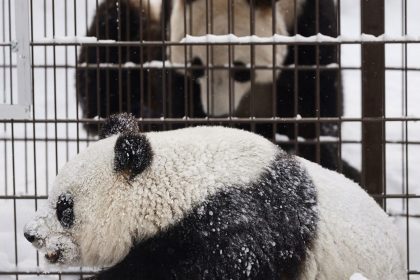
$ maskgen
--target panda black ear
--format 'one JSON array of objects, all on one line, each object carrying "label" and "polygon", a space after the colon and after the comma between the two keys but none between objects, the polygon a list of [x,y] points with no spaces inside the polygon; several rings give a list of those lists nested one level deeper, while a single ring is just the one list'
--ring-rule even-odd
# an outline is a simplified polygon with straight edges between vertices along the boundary
[{"label": "panda black ear", "polygon": [[127,133],[119,136],[116,142],[114,149],[115,156],[114,157],[114,170],[117,172],[122,172],[128,175],[130,179],[134,178],[137,175],[144,171],[152,162],[153,157],[153,153],[149,142],[145,135],[138,133]]},{"label": "panda black ear", "polygon": [[101,139],[106,138],[113,135],[123,133],[139,133],[139,128],[137,122],[135,118],[132,114],[124,113],[119,114],[111,115],[104,123],[101,128],[99,135]]}]

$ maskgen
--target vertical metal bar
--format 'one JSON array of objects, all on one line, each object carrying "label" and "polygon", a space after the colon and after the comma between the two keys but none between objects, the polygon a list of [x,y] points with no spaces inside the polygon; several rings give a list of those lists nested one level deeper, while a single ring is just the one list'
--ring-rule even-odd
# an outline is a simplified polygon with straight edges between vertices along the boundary
[{"label": "vertical metal bar", "polygon": [[[372,44],[368,45],[362,45],[362,117],[383,117],[385,113],[385,52],[383,44]],[[384,122],[366,122],[362,121],[362,163],[363,175],[362,182],[369,194],[383,194],[384,178],[385,148],[383,136],[384,136]],[[384,0],[361,0],[361,10],[362,32],[367,34],[380,35],[384,33]],[[383,198],[378,198],[377,202],[382,205]]]},{"label": "vertical metal bar", "polygon": [[[75,88],[76,92],[75,97],[76,95],[76,101],[75,105],[76,109],[76,133],[77,141],[76,145],[77,153],[79,153],[80,145],[80,140],[79,113],[79,106],[76,104],[79,104],[79,95],[77,91],[79,88],[77,82],[78,84],[78,79],[75,79],[76,84]],[[77,36],[77,5],[76,0],[73,0],[73,9],[74,13],[73,17],[74,25],[74,35]],[[74,47],[75,67],[75,73],[79,72],[78,71],[78,50],[77,46]]]},{"label": "vertical metal bar", "polygon": [[[228,47],[228,84],[229,98],[228,103],[229,101],[228,115],[230,120],[232,120],[232,113],[233,104],[232,102],[233,92],[232,67],[233,56],[232,55],[232,45],[229,44],[227,47]],[[228,18],[227,22],[228,26],[228,34],[232,34],[232,26],[233,24],[231,20],[232,8],[232,0],[228,0],[227,2]],[[231,124],[233,123],[229,122],[229,126],[233,125]]]},{"label": "vertical metal bar", "polygon": [[[101,117],[102,115],[102,110],[101,112],[102,107],[101,105],[103,101],[102,102],[101,97],[100,72],[101,74],[100,67],[100,50],[98,46],[95,47],[96,55],[96,93],[90,93],[88,89],[87,82],[86,85],[85,94],[96,94],[96,98],[97,104],[96,103],[97,112],[97,116]],[[95,16],[95,29],[96,29],[95,33],[99,41],[101,39],[101,35],[99,29],[99,16]],[[90,52],[86,51],[86,57],[85,61],[89,63],[88,54]],[[85,72],[86,74],[85,79],[88,80],[88,72],[91,70],[86,69]],[[98,0],[95,1],[96,6],[95,7],[97,11],[99,6]],[[86,22],[88,22],[88,18],[86,18]],[[105,61],[108,62],[110,61]],[[88,50],[88,46],[87,49]]]},{"label": "vertical metal bar", "polygon": [[[191,46],[184,45],[186,46],[183,47],[184,53],[184,116],[188,116],[193,117],[194,115],[194,109],[192,105],[193,104],[192,102],[190,106],[190,99],[194,98],[192,88],[192,83],[191,86],[191,94],[189,94],[189,90],[188,90],[190,85],[189,80],[193,80],[192,79],[188,79],[188,69],[187,65],[188,57],[188,53],[191,54],[192,52]],[[186,37],[187,33],[187,10],[186,6],[188,5],[183,5],[183,16],[184,14],[183,23],[183,29],[184,27],[183,37]],[[189,114],[189,110],[191,106],[191,114]],[[170,59],[172,56],[172,52],[169,57]]]},{"label": "vertical metal bar", "polygon": [[[32,105],[31,90],[32,80],[30,61],[31,63],[30,42],[30,31],[29,8],[29,0],[15,0],[15,25],[16,31],[15,33],[17,45],[17,57],[16,61],[17,65],[17,74],[18,104],[27,106]],[[27,113],[30,114],[29,107]]]},{"label": "vertical metal bar", "polygon": [[[44,72],[44,89],[45,93],[44,96],[44,118],[48,120],[48,99],[49,93],[48,88],[48,69],[49,68],[45,67]],[[45,141],[45,160],[46,164],[45,173],[45,183],[47,192],[48,194],[49,178],[49,150],[50,150],[48,146],[49,145],[48,141]],[[43,3],[43,36],[46,37],[48,36],[47,29],[47,5],[46,0],[44,0]],[[48,65],[47,57],[48,55],[48,48],[46,45],[44,48],[44,66]],[[49,132],[49,123],[45,123],[45,138],[48,139]]]},{"label": "vertical metal bar", "polygon": [[[272,98],[272,116],[273,118],[277,117],[277,82],[276,84],[278,70],[277,72],[276,67],[277,63],[276,58],[276,44],[273,44],[272,47],[272,81],[273,81],[271,89],[273,91],[271,92]],[[272,18],[272,35],[276,35],[276,26],[277,22],[276,15],[277,15],[276,8],[276,1],[272,0],[271,0]],[[276,140],[276,136],[277,126],[274,122],[272,125],[272,135],[271,137],[273,142],[277,141]]]},{"label": "vertical metal bar", "polygon": [[[57,78],[56,57],[56,47],[54,44],[53,49],[53,87],[54,95],[53,93],[54,99],[54,133],[55,155],[55,175],[57,175],[58,171],[58,125],[57,118],[58,120],[57,113],[58,113],[57,106]],[[52,33],[54,39],[56,35],[55,8],[55,0],[52,0],[52,5],[51,9],[52,15]]]},{"label": "vertical metal bar", "polygon": [[[34,183],[34,194],[35,198],[34,202],[35,210],[36,212],[38,208],[38,202],[37,195],[38,197],[37,170],[37,165],[36,142],[36,125],[35,116],[36,112],[35,101],[34,104],[32,112],[32,125],[33,147],[33,161]],[[30,19],[31,23],[31,40],[32,42],[34,38],[33,15],[33,0],[31,0],[30,3],[30,7],[31,15]],[[31,66],[32,75],[34,75],[34,49],[35,48],[31,47],[31,52],[32,68]],[[35,82],[33,78],[32,81],[32,99],[35,100],[34,98],[35,94]],[[36,262],[38,268],[39,266],[39,254],[37,250],[36,257]]]},{"label": "vertical metal bar", "polygon": [[[10,101],[12,105],[13,103],[13,72],[12,53],[12,48],[9,48],[9,70],[10,96]],[[12,32],[11,5],[11,1],[9,0],[8,3],[8,19],[9,23],[8,28],[9,38],[9,42],[12,42]]]},{"label": "vertical metal bar", "polygon": [[[4,173],[5,171],[4,181],[5,195],[7,195],[8,191],[7,187],[8,179],[8,171],[7,156],[8,154],[7,143],[8,142],[4,141]],[[6,90],[7,90],[6,82],[7,78],[6,72],[6,48],[3,48],[3,61],[4,65],[3,72],[3,88],[4,92],[3,103],[6,103],[7,98],[7,94]],[[6,9],[5,0],[3,0],[2,5],[2,37],[2,42],[6,42]],[[6,132],[7,130],[7,125],[5,122],[3,125],[3,131]]]},{"label": "vertical metal bar", "polygon": [[[293,70],[294,72],[293,76],[294,82],[293,90],[294,88],[293,97],[293,117],[297,117],[299,110],[299,99],[298,101],[299,95],[299,55],[298,50],[299,52],[299,47],[296,43],[293,47],[294,53],[294,66]],[[293,133],[294,149],[296,154],[299,155],[299,151],[298,138],[299,130],[300,128],[297,122],[294,122],[294,135]],[[298,5],[297,0],[294,0],[294,4],[293,8],[294,10],[294,34],[298,34]]]},{"label": "vertical metal bar", "polygon": [[[139,103],[140,112],[139,117],[142,118],[144,117],[144,112],[143,108],[145,107],[144,104],[145,87],[144,78],[144,70],[143,65],[145,62],[144,57],[145,57],[143,45],[142,43],[146,37],[145,38],[143,27],[143,21],[139,19],[139,26],[138,26],[140,34],[142,34],[139,39],[139,58],[140,70],[139,74],[140,96],[140,105]],[[147,10],[143,13],[142,9],[139,9],[138,13],[138,17],[140,18],[145,15],[146,15],[149,20],[150,12],[150,4],[147,0],[146,2],[148,3]],[[143,7],[143,0],[140,0],[140,7]],[[143,123],[140,123],[141,127],[141,131],[143,131]],[[165,1],[162,1],[162,6],[165,5]]]},{"label": "vertical metal bar", "polygon": [[[337,124],[337,135],[338,139],[337,148],[337,162],[338,164],[337,169],[341,174],[343,171],[342,148],[342,106],[343,102],[342,98],[342,94],[338,94],[336,106],[338,114],[339,121]],[[343,85],[342,76],[342,65],[341,60],[342,46],[341,44],[337,46],[337,55],[338,69],[336,73],[338,80],[338,89],[341,90]],[[337,33],[340,37],[341,33],[341,0],[337,0],[337,9],[336,11],[337,15]]]},{"label": "vertical metal bar", "polygon": [[[213,101],[212,101],[212,105],[210,107],[210,102],[212,99],[210,100],[210,94],[213,90],[210,90],[210,84],[211,86],[210,80],[213,75],[213,71],[210,71],[209,66],[210,57],[209,56],[209,44],[206,44],[206,71],[207,75],[206,80],[206,87],[207,93],[206,91],[207,97],[206,95],[207,101],[207,111],[208,115],[213,115],[214,111],[214,106]],[[205,23],[206,21],[206,34],[209,34],[209,17],[208,13],[209,9],[208,0],[205,0],[206,18]],[[190,16],[191,20],[193,18],[193,14],[191,12]],[[191,31],[192,33],[192,29],[190,29]],[[213,93],[212,96],[213,98]],[[210,110],[211,107],[211,111]]]},{"label": "vertical metal bar", "polygon": [[[337,94],[337,101],[336,106],[338,114],[337,133],[338,140],[337,147],[337,169],[341,174],[343,171],[343,160],[342,156],[343,140],[341,133],[343,123],[341,119],[342,115],[342,111],[341,104],[343,104],[343,97],[341,94]],[[342,72],[341,57],[341,44],[337,46],[337,59],[338,69],[336,74],[338,78],[338,90],[341,90],[343,86],[342,76],[343,70]],[[337,35],[340,36],[341,34],[341,0],[338,0],[336,9],[337,17]]]},{"label": "vertical metal bar", "polygon": [[[11,135],[12,141],[11,145],[12,151],[12,177],[13,197],[13,204],[14,224],[14,242],[15,260],[15,264],[17,267],[18,263],[18,256],[17,235],[17,221],[16,196],[16,172],[15,166],[16,168],[15,161],[16,156],[15,152],[14,125],[14,123],[12,119],[11,126]],[[16,274],[16,279],[18,279],[18,274]]]},{"label": "vertical metal bar", "polygon": [[[2,47],[2,61],[4,64],[2,68],[1,69],[3,73],[2,77],[2,83],[0,84],[3,84],[2,89],[3,93],[4,93],[2,102],[5,104],[7,99],[6,96],[7,96],[6,92],[7,88],[6,83],[6,64],[7,66],[6,59],[6,47]],[[2,0],[1,10],[2,26],[1,34],[2,34],[1,38],[1,42],[6,42],[6,13],[5,0]]]},{"label": "vertical metal bar", "polygon": [[[403,187],[405,184],[405,188],[403,192],[407,195],[405,200],[403,201],[405,205],[406,209],[406,246],[407,250],[406,255],[407,271],[411,270],[410,269],[410,232],[409,209],[410,203],[408,195],[410,191],[409,186],[409,168],[408,139],[408,123],[409,122],[405,121],[403,127],[403,132],[404,134],[402,139],[405,144],[403,144],[404,149],[403,154],[404,166]],[[403,116],[407,117],[408,113],[408,75],[407,71],[408,61],[408,47],[405,42],[403,52],[403,87],[404,91],[403,102]],[[403,4],[402,10],[403,16],[403,35],[407,35],[408,33],[407,13],[408,9],[408,5],[407,0],[402,0]],[[407,279],[410,279],[410,275],[407,273]]]},{"label": "vertical metal bar", "polygon": [[[250,90],[251,88],[250,97],[250,116],[253,120],[255,117],[255,75],[256,77],[255,68],[255,46],[254,44],[250,44],[250,55],[251,79],[251,83]],[[256,7],[254,3],[255,0],[251,0],[249,1],[250,9],[250,34],[248,35],[256,35],[255,32],[255,27],[256,23],[255,18],[255,7]],[[251,131],[255,133],[255,122],[251,122]]]},{"label": "vertical metal bar", "polygon": [[[69,96],[68,87],[69,83],[68,74],[68,47],[66,46],[64,47],[65,65],[65,70],[64,68],[65,74],[65,116],[67,120],[69,117]],[[64,0],[64,30],[65,36],[68,36],[68,13],[67,8],[68,4],[68,0]],[[66,161],[70,160],[69,159],[69,124],[67,124],[69,123],[65,124],[65,133],[67,141],[66,142]]]},{"label": "vertical metal bar", "polygon": [[[315,74],[316,83],[315,102],[316,110],[315,115],[317,119],[315,126],[316,143],[315,148],[315,157],[317,163],[321,163],[320,144],[320,122],[319,120],[321,116],[320,111],[321,113],[320,94],[320,49],[319,45],[316,45],[316,54],[315,61],[316,65]],[[319,9],[320,1],[316,0],[315,5],[315,26],[316,34],[318,34],[320,29],[320,7]]]},{"label": "vertical metal bar", "polygon": [[[119,104],[118,108],[118,112],[123,112],[123,98],[122,79],[122,67],[121,69],[122,61],[122,47],[118,45],[118,104]],[[121,0],[117,0],[116,5],[117,3],[117,20],[118,18],[117,27],[117,31],[118,41],[120,42],[122,38],[121,29],[122,20],[121,17]],[[106,61],[109,62],[109,60]]]}]

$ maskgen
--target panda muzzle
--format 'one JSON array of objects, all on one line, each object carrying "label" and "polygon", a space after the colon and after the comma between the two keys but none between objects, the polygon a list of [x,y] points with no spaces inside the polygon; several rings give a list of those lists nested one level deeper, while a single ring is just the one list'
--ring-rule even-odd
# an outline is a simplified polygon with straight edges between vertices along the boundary
[{"label": "panda muzzle", "polygon": [[49,262],[53,264],[58,262],[59,258],[60,258],[61,254],[59,250],[58,250],[51,252],[47,252],[45,255],[45,257]]}]

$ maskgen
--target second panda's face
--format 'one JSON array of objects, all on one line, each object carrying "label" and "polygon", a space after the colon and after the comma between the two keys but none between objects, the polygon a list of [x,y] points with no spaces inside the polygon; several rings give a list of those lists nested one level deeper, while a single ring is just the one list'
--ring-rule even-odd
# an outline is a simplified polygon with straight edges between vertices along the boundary
[{"label": "second panda's face", "polygon": [[[274,48],[270,45],[260,45],[254,46],[252,51],[250,46],[235,46],[219,45],[217,46],[194,46],[186,48],[182,46],[172,46],[169,50],[169,56],[172,62],[181,64],[188,63],[197,68],[201,66],[203,70],[192,70],[187,74],[198,80],[201,88],[201,99],[204,111],[211,116],[221,116],[236,112],[241,101],[251,90],[251,80],[253,80],[254,91],[264,85],[273,83],[273,70],[256,69],[251,72],[251,65],[257,67],[270,67],[283,64],[287,51],[287,46],[279,45]],[[238,36],[248,36],[252,34],[251,27],[251,9],[248,0],[215,0],[211,1],[199,0],[190,1],[182,0],[176,0],[172,9],[171,20],[171,41],[179,41],[187,35],[202,36],[206,34],[224,35],[232,33]],[[259,1],[255,1],[254,12],[254,34],[261,37],[267,37],[275,34],[288,35],[287,29],[294,19],[295,3],[300,6],[302,1],[286,0],[288,1],[276,1],[275,24],[273,28],[273,13],[271,5],[258,5]],[[185,30],[183,21],[185,11],[186,25]],[[216,69],[206,69],[206,64]],[[229,2],[233,4],[229,7]]]}]

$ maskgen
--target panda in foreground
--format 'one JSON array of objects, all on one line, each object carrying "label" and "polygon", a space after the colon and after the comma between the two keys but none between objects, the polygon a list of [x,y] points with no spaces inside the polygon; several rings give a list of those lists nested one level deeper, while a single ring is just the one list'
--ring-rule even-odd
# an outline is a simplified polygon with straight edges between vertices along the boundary
[{"label": "panda in foreground", "polygon": [[306,160],[289,155],[263,137],[242,130],[219,127],[196,127],[164,132],[140,133],[135,119],[126,113],[108,118],[102,132],[103,139],[91,145],[64,166],[57,176],[46,207],[42,210],[25,227],[24,236],[37,248],[44,252],[48,262],[63,265],[79,265],[105,268],[94,279],[349,279],[354,272],[361,273],[370,279],[404,279],[404,263],[396,229],[383,211],[360,187],[343,176]]}]

